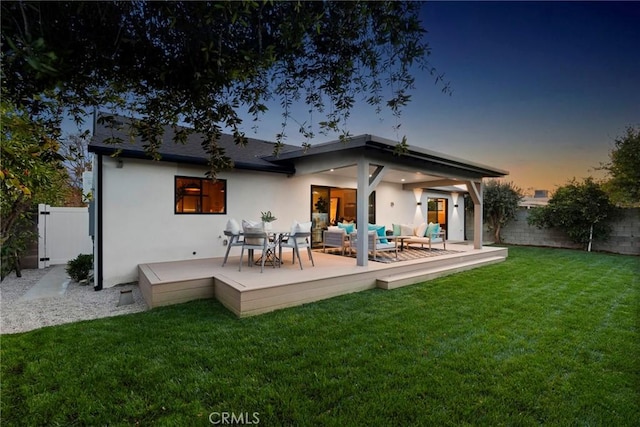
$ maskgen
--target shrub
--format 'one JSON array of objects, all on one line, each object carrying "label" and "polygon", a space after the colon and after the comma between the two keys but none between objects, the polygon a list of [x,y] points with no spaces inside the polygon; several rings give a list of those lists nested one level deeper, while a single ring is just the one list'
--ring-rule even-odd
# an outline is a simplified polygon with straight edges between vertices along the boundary
[{"label": "shrub", "polygon": [[600,184],[590,177],[581,182],[572,179],[564,186],[558,188],[546,206],[532,210],[528,218],[528,223],[539,228],[555,228],[563,230],[573,242],[583,244],[587,250],[591,251],[593,238],[606,240],[611,232],[610,220],[616,216],[616,211]]},{"label": "shrub", "polygon": [[66,271],[69,275],[74,281],[79,282],[82,280],[87,279],[90,271],[93,267],[93,255],[89,254],[79,254],[78,257],[68,262],[67,266]]}]

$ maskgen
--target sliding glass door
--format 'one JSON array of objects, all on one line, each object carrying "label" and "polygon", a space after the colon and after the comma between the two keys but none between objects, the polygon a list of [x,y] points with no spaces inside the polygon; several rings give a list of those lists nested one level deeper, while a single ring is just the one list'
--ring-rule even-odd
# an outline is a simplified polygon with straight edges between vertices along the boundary
[{"label": "sliding glass door", "polygon": [[312,186],[311,191],[311,209],[312,231],[312,244],[315,245],[322,242],[322,233],[328,226],[330,222],[329,218],[330,206],[330,187],[320,186]]},{"label": "sliding glass door", "polygon": [[[336,225],[340,222],[356,222],[357,210],[357,189],[311,185],[311,207],[312,233],[312,240],[313,244],[318,245],[322,243],[322,232],[327,229],[329,225]],[[373,192],[369,199],[369,223],[375,223],[375,192]]]}]

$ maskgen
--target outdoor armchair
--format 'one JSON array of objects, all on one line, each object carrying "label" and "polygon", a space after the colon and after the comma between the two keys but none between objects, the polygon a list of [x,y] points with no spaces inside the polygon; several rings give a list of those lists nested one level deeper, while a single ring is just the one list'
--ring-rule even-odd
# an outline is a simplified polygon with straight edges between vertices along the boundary
[{"label": "outdoor armchair", "polygon": [[330,229],[324,230],[323,235],[323,252],[325,252],[326,247],[333,247],[340,248],[343,256],[345,254],[345,250],[350,248],[349,234],[346,233],[345,229],[341,229],[337,227],[331,227]]},{"label": "outdoor armchair", "polygon": [[[388,251],[395,251],[395,257],[397,258],[398,254],[397,243],[395,240],[389,240],[385,243],[385,237],[379,236],[376,231],[368,231],[368,252],[371,252],[375,261],[377,258],[377,252]],[[350,236],[352,250],[355,248],[357,251],[357,233],[352,233]]]}]

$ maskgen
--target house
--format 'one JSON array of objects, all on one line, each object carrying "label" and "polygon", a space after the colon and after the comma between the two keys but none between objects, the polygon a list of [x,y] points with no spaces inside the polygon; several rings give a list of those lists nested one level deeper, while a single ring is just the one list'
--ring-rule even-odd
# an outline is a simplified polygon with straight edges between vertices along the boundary
[{"label": "house", "polygon": [[535,190],[533,197],[525,196],[520,203],[520,207],[529,209],[535,207],[539,207],[547,205],[550,199],[548,190]]},{"label": "house", "polygon": [[[313,244],[321,244],[323,227],[341,220],[351,219],[361,224],[370,223],[383,224],[390,230],[393,223],[439,222],[446,231],[448,240],[464,240],[464,194],[468,193],[474,202],[475,248],[482,248],[482,178],[506,176],[506,171],[413,146],[401,155],[394,154],[395,142],[371,135],[355,136],[347,142],[338,141],[316,144],[307,150],[287,144],[278,156],[274,156],[272,142],[250,138],[246,147],[236,146],[231,136],[223,135],[219,143],[234,162],[234,169],[221,172],[216,182],[206,179],[207,158],[197,135],[190,135],[185,145],[172,143],[172,130],[167,127],[159,161],[149,159],[139,140],[117,146],[106,142],[115,135],[125,141],[129,140],[126,119],[120,119],[120,130],[96,123],[89,149],[94,155],[95,280],[97,289],[138,280],[138,264],[225,256],[226,242],[223,231],[230,218],[259,220],[262,211],[271,211],[285,229],[295,220],[313,221]],[[358,266],[367,266],[366,239],[362,238],[356,262]]]}]

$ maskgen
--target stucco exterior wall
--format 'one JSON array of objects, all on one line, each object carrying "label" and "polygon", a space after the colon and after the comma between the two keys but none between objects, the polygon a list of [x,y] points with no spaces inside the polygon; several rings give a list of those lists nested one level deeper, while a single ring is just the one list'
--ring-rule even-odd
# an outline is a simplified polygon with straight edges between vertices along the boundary
[{"label": "stucco exterior wall", "polygon": [[[234,218],[240,222],[243,218],[259,221],[261,211],[270,210],[278,219],[273,225],[274,230],[288,230],[293,220],[310,221],[311,198],[310,185],[318,185],[357,188],[356,180],[324,174],[288,177],[282,174],[233,170],[219,174],[219,179],[227,179],[227,213],[223,215],[175,215],[174,210],[174,179],[176,175],[199,177],[205,177],[205,168],[166,162],[156,162],[122,158],[122,168],[117,168],[117,160],[103,156],[103,176],[101,197],[103,206],[102,217],[103,234],[102,251],[102,286],[108,287],[137,280],[137,265],[146,263],[216,257],[223,257],[226,250],[224,230],[229,219]],[[413,222],[416,217],[426,218],[427,193],[420,195],[423,199],[422,209],[416,209],[416,199],[413,191],[403,191],[401,185],[382,182],[376,190],[376,222],[391,229],[393,223]],[[449,223],[454,237],[462,227],[462,217],[449,211]],[[231,255],[239,255],[241,248],[232,248]],[[441,193],[437,197],[447,197]],[[451,211],[454,203],[449,203]]]}]

